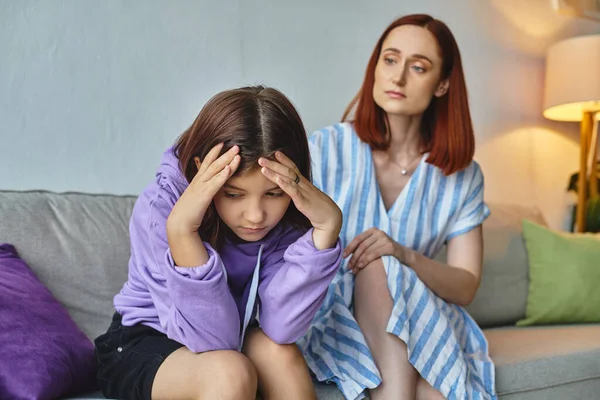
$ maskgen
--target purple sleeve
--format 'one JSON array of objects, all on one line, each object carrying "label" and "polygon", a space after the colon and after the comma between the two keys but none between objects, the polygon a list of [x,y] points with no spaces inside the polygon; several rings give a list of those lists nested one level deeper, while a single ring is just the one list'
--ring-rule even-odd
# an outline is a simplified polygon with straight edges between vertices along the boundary
[{"label": "purple sleeve", "polygon": [[334,248],[320,250],[316,249],[312,240],[312,228],[294,242],[290,243],[289,238],[292,233],[283,238],[274,252],[267,257],[261,269],[259,289],[260,313],[260,323],[263,330],[274,342],[282,344],[294,343],[306,333],[313,318],[325,299],[328,287],[335,275],[341,260],[341,245],[339,239]]},{"label": "purple sleeve", "polygon": [[228,288],[227,279],[220,256],[209,244],[205,243],[209,256],[208,262],[204,265],[191,268],[177,267],[171,255],[166,235],[166,221],[175,201],[160,191],[154,200],[142,204],[134,213],[130,227],[132,260],[151,296],[157,311],[161,326],[168,337],[181,343],[194,352],[203,352],[212,350],[237,349],[239,342],[239,316],[236,304]]}]

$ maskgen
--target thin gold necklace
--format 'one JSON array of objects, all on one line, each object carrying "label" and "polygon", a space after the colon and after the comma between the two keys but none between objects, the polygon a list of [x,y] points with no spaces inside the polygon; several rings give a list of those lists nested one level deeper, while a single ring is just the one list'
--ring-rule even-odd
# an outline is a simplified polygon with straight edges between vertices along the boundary
[{"label": "thin gold necklace", "polygon": [[422,155],[420,154],[414,158],[405,166],[399,165],[401,168],[401,174],[403,175],[407,175],[408,173],[408,168],[413,164],[415,160],[419,159]]}]

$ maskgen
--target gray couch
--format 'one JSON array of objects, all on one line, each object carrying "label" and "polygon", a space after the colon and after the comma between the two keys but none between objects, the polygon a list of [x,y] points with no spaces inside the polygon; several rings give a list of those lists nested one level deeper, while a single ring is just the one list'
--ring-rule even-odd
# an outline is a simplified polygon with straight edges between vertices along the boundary
[{"label": "gray couch", "polygon": [[[525,217],[543,224],[540,214],[534,209],[510,205],[491,204],[492,216],[484,223],[485,251],[484,274],[480,290],[468,310],[485,330],[496,367],[496,387],[501,400],[566,399],[600,399],[600,325],[517,328],[513,324],[524,316],[528,285],[526,254],[521,235],[520,220]],[[81,329],[92,339],[106,330],[113,312],[112,299],[127,277],[127,265],[129,252],[128,222],[135,198],[127,196],[73,194],[58,194],[38,191],[26,192],[0,191],[0,241],[14,244],[20,254],[64,306]],[[317,385],[319,399],[343,399],[334,386]],[[80,398],[103,398],[98,392]]]}]

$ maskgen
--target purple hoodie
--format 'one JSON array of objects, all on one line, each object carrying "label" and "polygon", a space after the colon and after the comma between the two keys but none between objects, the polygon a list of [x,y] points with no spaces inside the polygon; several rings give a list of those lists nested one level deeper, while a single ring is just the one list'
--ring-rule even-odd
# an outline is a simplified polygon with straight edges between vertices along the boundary
[{"label": "purple hoodie", "polygon": [[[280,224],[259,242],[233,243],[227,239],[219,254],[205,241],[209,257],[207,264],[189,268],[175,266],[171,256],[166,235],[166,222],[170,212],[188,184],[179,167],[172,148],[165,152],[155,180],[142,193],[136,201],[130,223],[131,256],[129,264],[128,280],[114,299],[115,308],[122,317],[122,325],[144,324],[183,344],[195,353],[213,350],[237,349],[241,346],[247,303],[253,314],[258,307],[261,328],[275,343],[294,343],[305,333],[324,299],[328,286],[335,275],[341,259],[341,245],[338,239],[335,248],[317,250],[312,241],[312,229],[305,233]],[[255,283],[259,285],[255,293],[250,293],[257,261],[260,265]],[[257,259],[262,246],[261,258]]]}]

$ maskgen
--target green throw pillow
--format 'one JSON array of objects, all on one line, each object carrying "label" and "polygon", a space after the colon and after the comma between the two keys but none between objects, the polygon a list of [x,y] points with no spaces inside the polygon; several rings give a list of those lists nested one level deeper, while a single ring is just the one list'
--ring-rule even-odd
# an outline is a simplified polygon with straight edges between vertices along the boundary
[{"label": "green throw pillow", "polygon": [[523,234],[529,260],[529,290],[526,309],[526,317],[517,323],[518,326],[549,324],[600,322],[600,234],[579,233],[581,234],[554,231],[527,220],[522,220]]}]

